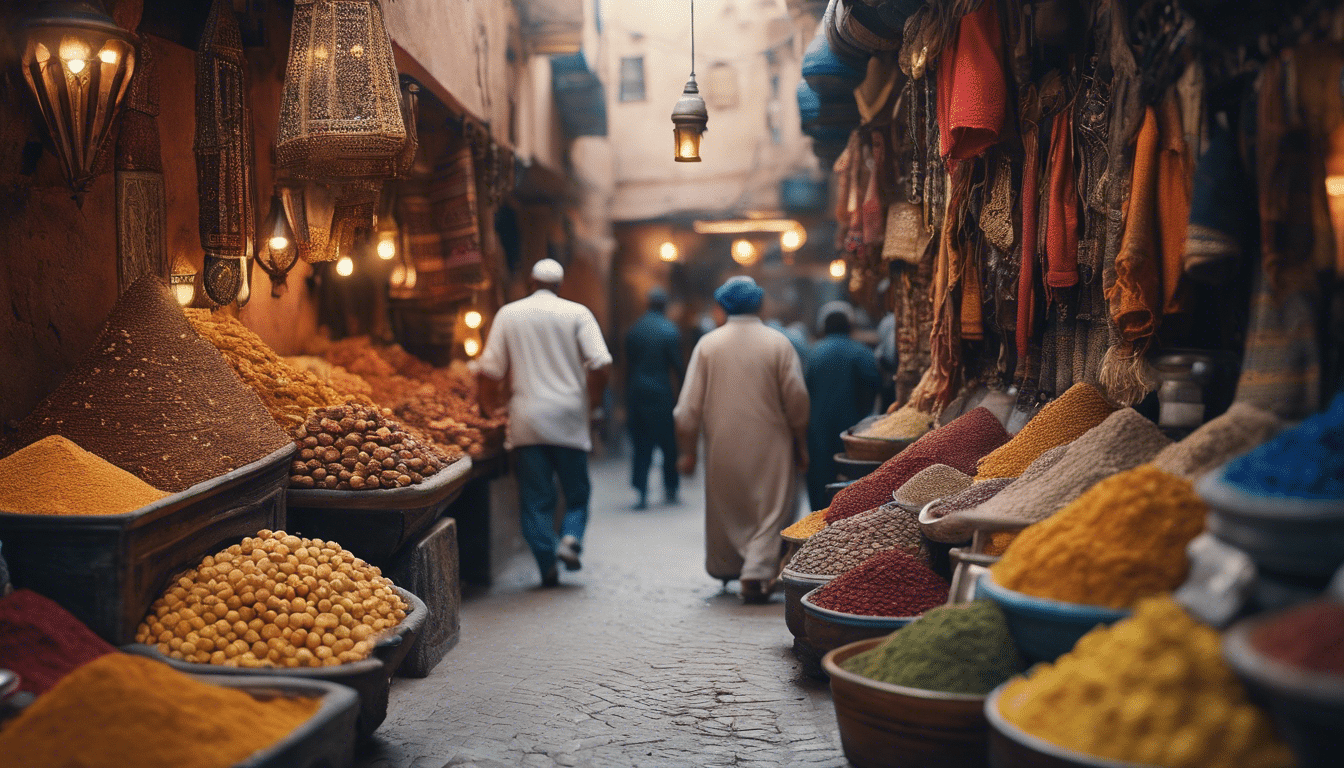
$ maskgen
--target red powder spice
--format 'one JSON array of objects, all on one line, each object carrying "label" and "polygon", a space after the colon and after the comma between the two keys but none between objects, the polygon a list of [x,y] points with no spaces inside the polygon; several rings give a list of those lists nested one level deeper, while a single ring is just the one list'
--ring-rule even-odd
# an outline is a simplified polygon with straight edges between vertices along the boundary
[{"label": "red powder spice", "polygon": [[819,607],[851,614],[892,617],[917,616],[928,610],[944,604],[948,598],[950,584],[918,559],[904,551],[895,549],[871,557],[861,565],[842,574],[817,591],[809,600]]},{"label": "red powder spice", "polygon": [[836,494],[826,515],[827,524],[868,511],[891,501],[893,492],[920,471],[935,464],[945,464],[969,475],[974,475],[978,460],[1005,443],[1011,438],[998,420],[987,408],[978,407],[943,426],[926,434],[868,475],[843,489]]},{"label": "red powder spice", "polygon": [[1256,629],[1251,636],[1252,646],[1266,655],[1292,665],[1313,671],[1344,676],[1344,604],[1326,601],[1319,601],[1294,608]]},{"label": "red powder spice", "polygon": [[0,599],[0,666],[18,673],[21,679],[20,689],[40,696],[75,669],[116,649],[96,635],[76,618],[50,599],[26,589],[20,589]]}]

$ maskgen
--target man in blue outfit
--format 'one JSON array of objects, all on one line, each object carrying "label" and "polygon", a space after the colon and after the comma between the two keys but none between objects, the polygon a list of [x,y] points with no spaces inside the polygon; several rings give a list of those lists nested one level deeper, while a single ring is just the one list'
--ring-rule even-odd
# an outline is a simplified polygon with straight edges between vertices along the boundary
[{"label": "man in blue outfit", "polygon": [[647,509],[648,479],[655,447],[661,451],[665,499],[669,504],[678,502],[679,474],[676,467],[678,456],[673,414],[676,399],[673,378],[680,380],[684,373],[680,331],[665,315],[668,299],[666,292],[660,288],[655,288],[648,293],[648,310],[628,331],[625,340],[627,422],[634,450],[632,484],[639,496],[634,509]]},{"label": "man in blue outfit", "polygon": [[[565,274],[562,265],[550,258],[538,262],[532,272],[533,295],[504,306],[495,317],[484,351],[476,364],[482,410],[488,413],[498,403],[500,383],[507,378],[510,389],[507,447],[512,450],[519,484],[521,530],[537,561],[545,587],[558,585],[557,558],[570,570],[578,570],[590,495],[587,454],[591,449],[589,415],[600,404],[612,360],[595,317],[585,306],[559,298],[556,294]],[[566,502],[566,511],[558,543],[554,522],[557,477]]]},{"label": "man in blue outfit", "polygon": [[839,434],[871,413],[881,382],[874,353],[866,346],[850,338],[854,310],[846,301],[836,301],[825,304],[819,313],[824,338],[810,349],[805,372],[805,380],[812,406],[808,429],[808,446],[811,460],[807,474],[809,500],[813,511],[829,505],[825,486],[836,480],[837,468],[833,456],[844,448]]}]

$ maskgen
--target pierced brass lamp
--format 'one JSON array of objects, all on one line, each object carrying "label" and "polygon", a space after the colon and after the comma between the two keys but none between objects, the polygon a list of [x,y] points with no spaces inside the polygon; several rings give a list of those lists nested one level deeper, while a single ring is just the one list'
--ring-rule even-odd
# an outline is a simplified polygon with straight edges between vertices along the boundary
[{"label": "pierced brass lamp", "polygon": [[20,23],[20,40],[23,74],[45,120],[68,183],[78,199],[92,179],[99,152],[107,140],[120,105],[128,89],[136,61],[135,38],[94,5],[81,1],[61,0],[41,3],[35,14]]},{"label": "pierced brass lamp", "polygon": [[695,56],[694,49],[694,4],[691,0],[691,71],[689,79],[684,88],[682,96],[675,106],[671,118],[674,125],[674,160],[678,162],[700,162],[700,144],[702,135],[706,129],[708,117],[705,101],[699,94],[694,71]]}]

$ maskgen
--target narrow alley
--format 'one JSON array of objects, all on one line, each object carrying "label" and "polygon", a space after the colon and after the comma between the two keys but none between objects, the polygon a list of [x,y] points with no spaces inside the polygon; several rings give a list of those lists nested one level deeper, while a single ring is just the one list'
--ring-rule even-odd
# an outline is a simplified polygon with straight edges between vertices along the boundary
[{"label": "narrow alley", "polygon": [[803,676],[791,653],[780,600],[764,606],[744,606],[703,572],[703,495],[698,477],[684,484],[680,507],[653,503],[647,512],[629,511],[628,460],[607,460],[593,463],[593,506],[581,572],[562,574],[559,589],[540,589],[531,555],[520,554],[506,575],[486,592],[464,595],[461,642],[426,680],[400,680],[393,689],[389,716],[359,764],[363,768],[480,768],[568,766],[676,768],[698,766],[845,766],[825,685]]}]

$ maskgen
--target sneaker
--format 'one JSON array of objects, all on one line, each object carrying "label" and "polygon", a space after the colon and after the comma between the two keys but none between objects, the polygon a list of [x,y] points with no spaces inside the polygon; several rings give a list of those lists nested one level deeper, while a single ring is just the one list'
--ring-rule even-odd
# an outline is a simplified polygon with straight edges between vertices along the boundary
[{"label": "sneaker", "polygon": [[582,550],[582,546],[578,540],[572,536],[565,536],[560,541],[556,549],[556,557],[565,564],[566,569],[570,571],[576,571],[581,568],[581,564],[579,556]]},{"label": "sneaker", "polygon": [[541,585],[544,587],[549,588],[558,587],[559,585],[558,570],[554,565],[542,576]]}]

